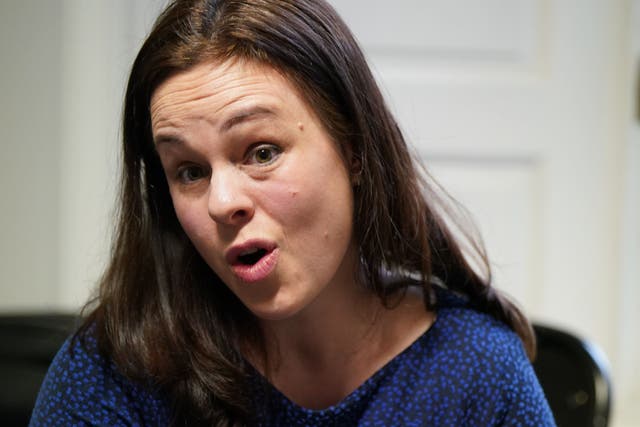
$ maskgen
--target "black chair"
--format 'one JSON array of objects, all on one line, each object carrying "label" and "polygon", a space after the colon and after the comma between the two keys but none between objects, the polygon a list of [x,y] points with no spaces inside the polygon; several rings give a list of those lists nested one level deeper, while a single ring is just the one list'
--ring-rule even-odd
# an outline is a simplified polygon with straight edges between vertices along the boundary
[{"label": "black chair", "polygon": [[40,387],[49,365],[60,347],[77,325],[78,317],[70,314],[34,314],[32,315],[0,315],[0,425],[8,427],[18,426],[23,427],[27,425]]},{"label": "black chair", "polygon": [[607,362],[602,352],[594,345],[567,332],[550,327],[535,324],[534,328],[538,343],[537,357],[533,364],[536,373],[548,400],[558,427],[607,427],[609,420],[611,401],[611,385]]}]

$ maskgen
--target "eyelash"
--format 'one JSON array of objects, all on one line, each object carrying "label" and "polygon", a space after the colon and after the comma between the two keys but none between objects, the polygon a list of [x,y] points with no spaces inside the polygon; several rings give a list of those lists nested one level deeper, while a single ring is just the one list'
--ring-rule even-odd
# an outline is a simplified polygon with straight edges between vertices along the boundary
[{"label": "eyelash", "polygon": [[[176,174],[178,181],[184,184],[191,184],[206,176],[207,172],[202,167],[195,165],[186,165],[179,168],[178,169]],[[187,174],[194,171],[198,171],[199,175],[195,178],[191,177],[191,178],[187,177]]]},{"label": "eyelash", "polygon": [[[275,145],[271,144],[262,143],[250,149],[247,154],[244,163],[250,165],[267,166],[276,161],[282,152],[282,149]],[[208,175],[206,168],[193,164],[188,164],[178,168],[176,174],[177,180],[181,183],[187,185],[195,183]],[[264,161],[260,161],[257,156],[261,154],[268,154],[271,156]],[[195,178],[193,172],[196,172]]]},{"label": "eyelash", "polygon": [[[250,149],[246,157],[245,164],[255,164],[261,166],[266,166],[271,164],[276,161],[282,152],[282,149],[275,145],[271,144],[262,143]],[[257,155],[265,153],[270,153],[270,158],[264,161],[259,161]]]}]

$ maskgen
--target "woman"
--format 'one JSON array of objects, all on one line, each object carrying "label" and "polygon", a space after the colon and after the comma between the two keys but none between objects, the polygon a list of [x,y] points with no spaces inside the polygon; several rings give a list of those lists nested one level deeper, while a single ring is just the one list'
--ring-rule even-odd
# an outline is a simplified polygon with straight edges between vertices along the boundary
[{"label": "woman", "polygon": [[168,425],[553,425],[553,419],[526,355],[533,356],[535,343],[527,318],[491,287],[485,255],[471,238],[460,243],[445,223],[446,205],[416,171],[404,141],[349,30],[329,5],[317,0],[177,0],[159,18],[134,63],[126,94],[124,117],[124,165],[119,222],[111,263],[101,282],[98,296],[82,328],[57,356],[44,383],[31,424]]}]

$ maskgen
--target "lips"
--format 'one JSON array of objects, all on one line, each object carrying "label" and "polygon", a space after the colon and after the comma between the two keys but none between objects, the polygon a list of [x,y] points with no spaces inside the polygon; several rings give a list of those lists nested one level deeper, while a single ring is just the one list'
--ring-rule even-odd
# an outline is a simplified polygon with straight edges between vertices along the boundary
[{"label": "lips", "polygon": [[256,282],[264,279],[272,272],[276,265],[279,254],[277,246],[272,242],[261,240],[250,240],[242,244],[231,247],[227,252],[225,257],[227,262],[236,276],[241,280],[248,283]]}]

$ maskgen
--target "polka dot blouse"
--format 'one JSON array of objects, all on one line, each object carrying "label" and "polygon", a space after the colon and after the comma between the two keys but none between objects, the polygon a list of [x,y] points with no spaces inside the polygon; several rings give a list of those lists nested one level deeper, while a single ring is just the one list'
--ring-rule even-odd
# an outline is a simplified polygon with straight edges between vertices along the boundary
[{"label": "polka dot blouse", "polygon": [[[311,410],[296,405],[255,372],[253,380],[253,398],[259,426],[480,426],[555,426],[553,418],[540,386],[518,338],[509,328],[489,316],[464,307],[453,297],[439,299],[437,319],[428,331],[338,404],[322,410]],[[31,420],[31,426],[168,426],[171,415],[161,396],[130,382],[118,373],[113,364],[98,355],[95,341],[89,335],[82,346],[77,340],[71,353],[68,340],[54,360],[42,386]]]}]

